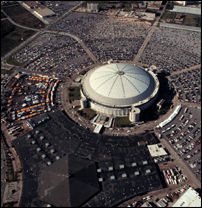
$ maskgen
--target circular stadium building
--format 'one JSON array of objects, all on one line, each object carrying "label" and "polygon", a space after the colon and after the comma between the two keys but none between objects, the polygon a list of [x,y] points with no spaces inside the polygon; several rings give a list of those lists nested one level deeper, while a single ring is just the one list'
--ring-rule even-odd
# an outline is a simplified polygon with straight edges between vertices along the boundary
[{"label": "circular stadium building", "polygon": [[141,68],[137,66],[125,63],[113,63],[100,66],[90,70],[84,76],[81,83],[81,108],[89,107],[94,110],[98,112],[116,117],[121,116],[125,116],[129,115],[130,122],[135,122],[139,120],[140,112],[147,108],[154,102],[158,95],[159,87],[159,82],[157,77],[152,71]]}]

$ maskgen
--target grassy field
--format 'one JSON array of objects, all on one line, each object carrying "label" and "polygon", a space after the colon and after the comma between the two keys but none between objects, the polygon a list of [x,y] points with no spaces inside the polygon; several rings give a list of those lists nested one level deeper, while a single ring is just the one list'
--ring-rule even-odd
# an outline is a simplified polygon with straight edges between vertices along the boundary
[{"label": "grassy field", "polygon": [[[201,27],[201,16],[189,14],[184,14],[184,16],[185,16],[183,20],[182,25],[192,26]],[[175,23],[172,21],[174,21],[176,14],[175,12],[168,12],[168,11],[164,13],[161,18],[163,20],[167,20],[165,19],[169,20],[167,19],[171,20],[171,23]]]},{"label": "grassy field", "polygon": [[11,17],[15,22],[24,26],[26,26],[39,29],[44,27],[46,25],[37,18],[29,12],[19,4],[17,3],[18,5],[10,7],[3,8],[7,15]]},{"label": "grassy field", "polygon": [[[35,34],[35,31],[27,30],[14,26],[14,29],[9,31],[9,32],[5,34],[1,34],[1,56],[3,56],[20,44],[28,38]],[[4,24],[1,24],[1,30],[3,30],[3,28]],[[9,25],[10,24],[8,20],[5,20],[2,22],[7,21]]]},{"label": "grassy field", "polygon": [[7,58],[6,61],[8,64],[18,66],[22,66],[20,65],[24,64],[17,61],[11,56]]},{"label": "grassy field", "polygon": [[80,98],[80,87],[70,87],[69,90],[69,97],[70,101],[79,100]]},{"label": "grassy field", "polygon": [[192,26],[201,27],[201,17],[196,15],[186,15],[183,21],[183,25]]},{"label": "grassy field", "polygon": [[1,68],[1,74],[6,74],[10,75],[14,72],[11,70],[7,70],[3,68]]},{"label": "grassy field", "polygon": [[84,71],[79,72],[79,75],[84,75],[88,72],[86,70],[82,70]]},{"label": "grassy field", "polygon": [[130,126],[128,125],[132,123],[129,121],[129,117],[127,116],[125,117],[116,117],[115,119],[114,126],[117,127],[123,127]]},{"label": "grassy field", "polygon": [[80,115],[89,120],[91,120],[96,114],[97,113],[93,110],[89,108],[84,108],[86,109],[83,109],[77,112],[80,114]]},{"label": "grassy field", "polygon": [[166,12],[162,15],[161,19],[172,19],[172,21],[175,17],[176,13],[174,12]]}]

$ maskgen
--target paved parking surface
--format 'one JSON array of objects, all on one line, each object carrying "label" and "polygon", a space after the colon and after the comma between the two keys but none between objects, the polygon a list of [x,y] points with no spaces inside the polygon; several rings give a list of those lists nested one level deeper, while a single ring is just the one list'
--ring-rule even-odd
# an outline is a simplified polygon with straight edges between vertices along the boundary
[{"label": "paved parking surface", "polygon": [[165,141],[169,143],[177,154],[182,158],[189,168],[200,181],[201,179],[201,126],[200,128],[201,123],[200,110],[196,108],[192,108],[184,106],[183,106],[180,112],[176,118],[170,123],[161,129],[157,130],[165,140]]}]

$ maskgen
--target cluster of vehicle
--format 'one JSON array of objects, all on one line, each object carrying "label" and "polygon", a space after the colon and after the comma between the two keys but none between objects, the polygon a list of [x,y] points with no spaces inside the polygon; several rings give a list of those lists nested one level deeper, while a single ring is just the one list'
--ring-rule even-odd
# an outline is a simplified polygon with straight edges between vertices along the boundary
[{"label": "cluster of vehicle", "polygon": [[178,184],[187,180],[186,176],[184,176],[182,172],[178,167],[173,167],[175,168],[171,168],[167,170],[164,170],[162,171],[167,184]]},{"label": "cluster of vehicle", "polygon": [[56,78],[40,75],[34,75],[22,74],[18,73],[15,77],[14,81],[11,82],[10,89],[10,96],[4,100],[7,102],[6,108],[7,114],[4,113],[5,119],[9,121],[22,120],[32,117],[47,111],[51,111],[55,105],[54,101],[55,91],[58,84],[59,80]]}]

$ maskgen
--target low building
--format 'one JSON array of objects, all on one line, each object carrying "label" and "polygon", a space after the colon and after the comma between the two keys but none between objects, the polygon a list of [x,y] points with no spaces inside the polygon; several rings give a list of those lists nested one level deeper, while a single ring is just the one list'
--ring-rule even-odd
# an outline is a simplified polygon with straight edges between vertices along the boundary
[{"label": "low building", "polygon": [[87,10],[91,12],[98,12],[99,11],[98,6],[99,6],[98,3],[87,3]]},{"label": "low building", "polygon": [[143,12],[141,12],[142,16],[141,18],[142,20],[153,21],[155,18],[155,13]]},{"label": "low building", "polygon": [[179,5],[186,6],[186,1],[174,1],[175,4]]},{"label": "low building", "polygon": [[100,132],[103,127],[103,125],[101,124],[97,124],[93,132],[99,134]]},{"label": "low building", "polygon": [[167,155],[167,153],[162,146],[159,145],[161,144],[154,144],[152,145],[147,145],[147,147],[150,153],[151,157],[158,157]]},{"label": "low building", "polygon": [[143,207],[154,207],[150,204],[152,203],[146,202],[145,202],[140,206]]},{"label": "low building", "polygon": [[33,9],[37,7],[39,3],[37,2],[39,1],[26,1],[22,3],[23,6],[28,9]]},{"label": "low building", "polygon": [[129,119],[131,122],[135,122],[139,121],[140,113],[141,112],[139,108],[133,107],[132,108],[129,114]]},{"label": "low building", "polygon": [[186,190],[183,194],[172,206],[173,207],[201,207],[201,198],[197,192],[191,187],[190,188]]},{"label": "low building", "polygon": [[35,9],[34,13],[41,18],[45,18],[48,17],[56,15],[55,14],[53,11],[46,7],[42,5],[39,6]]}]

